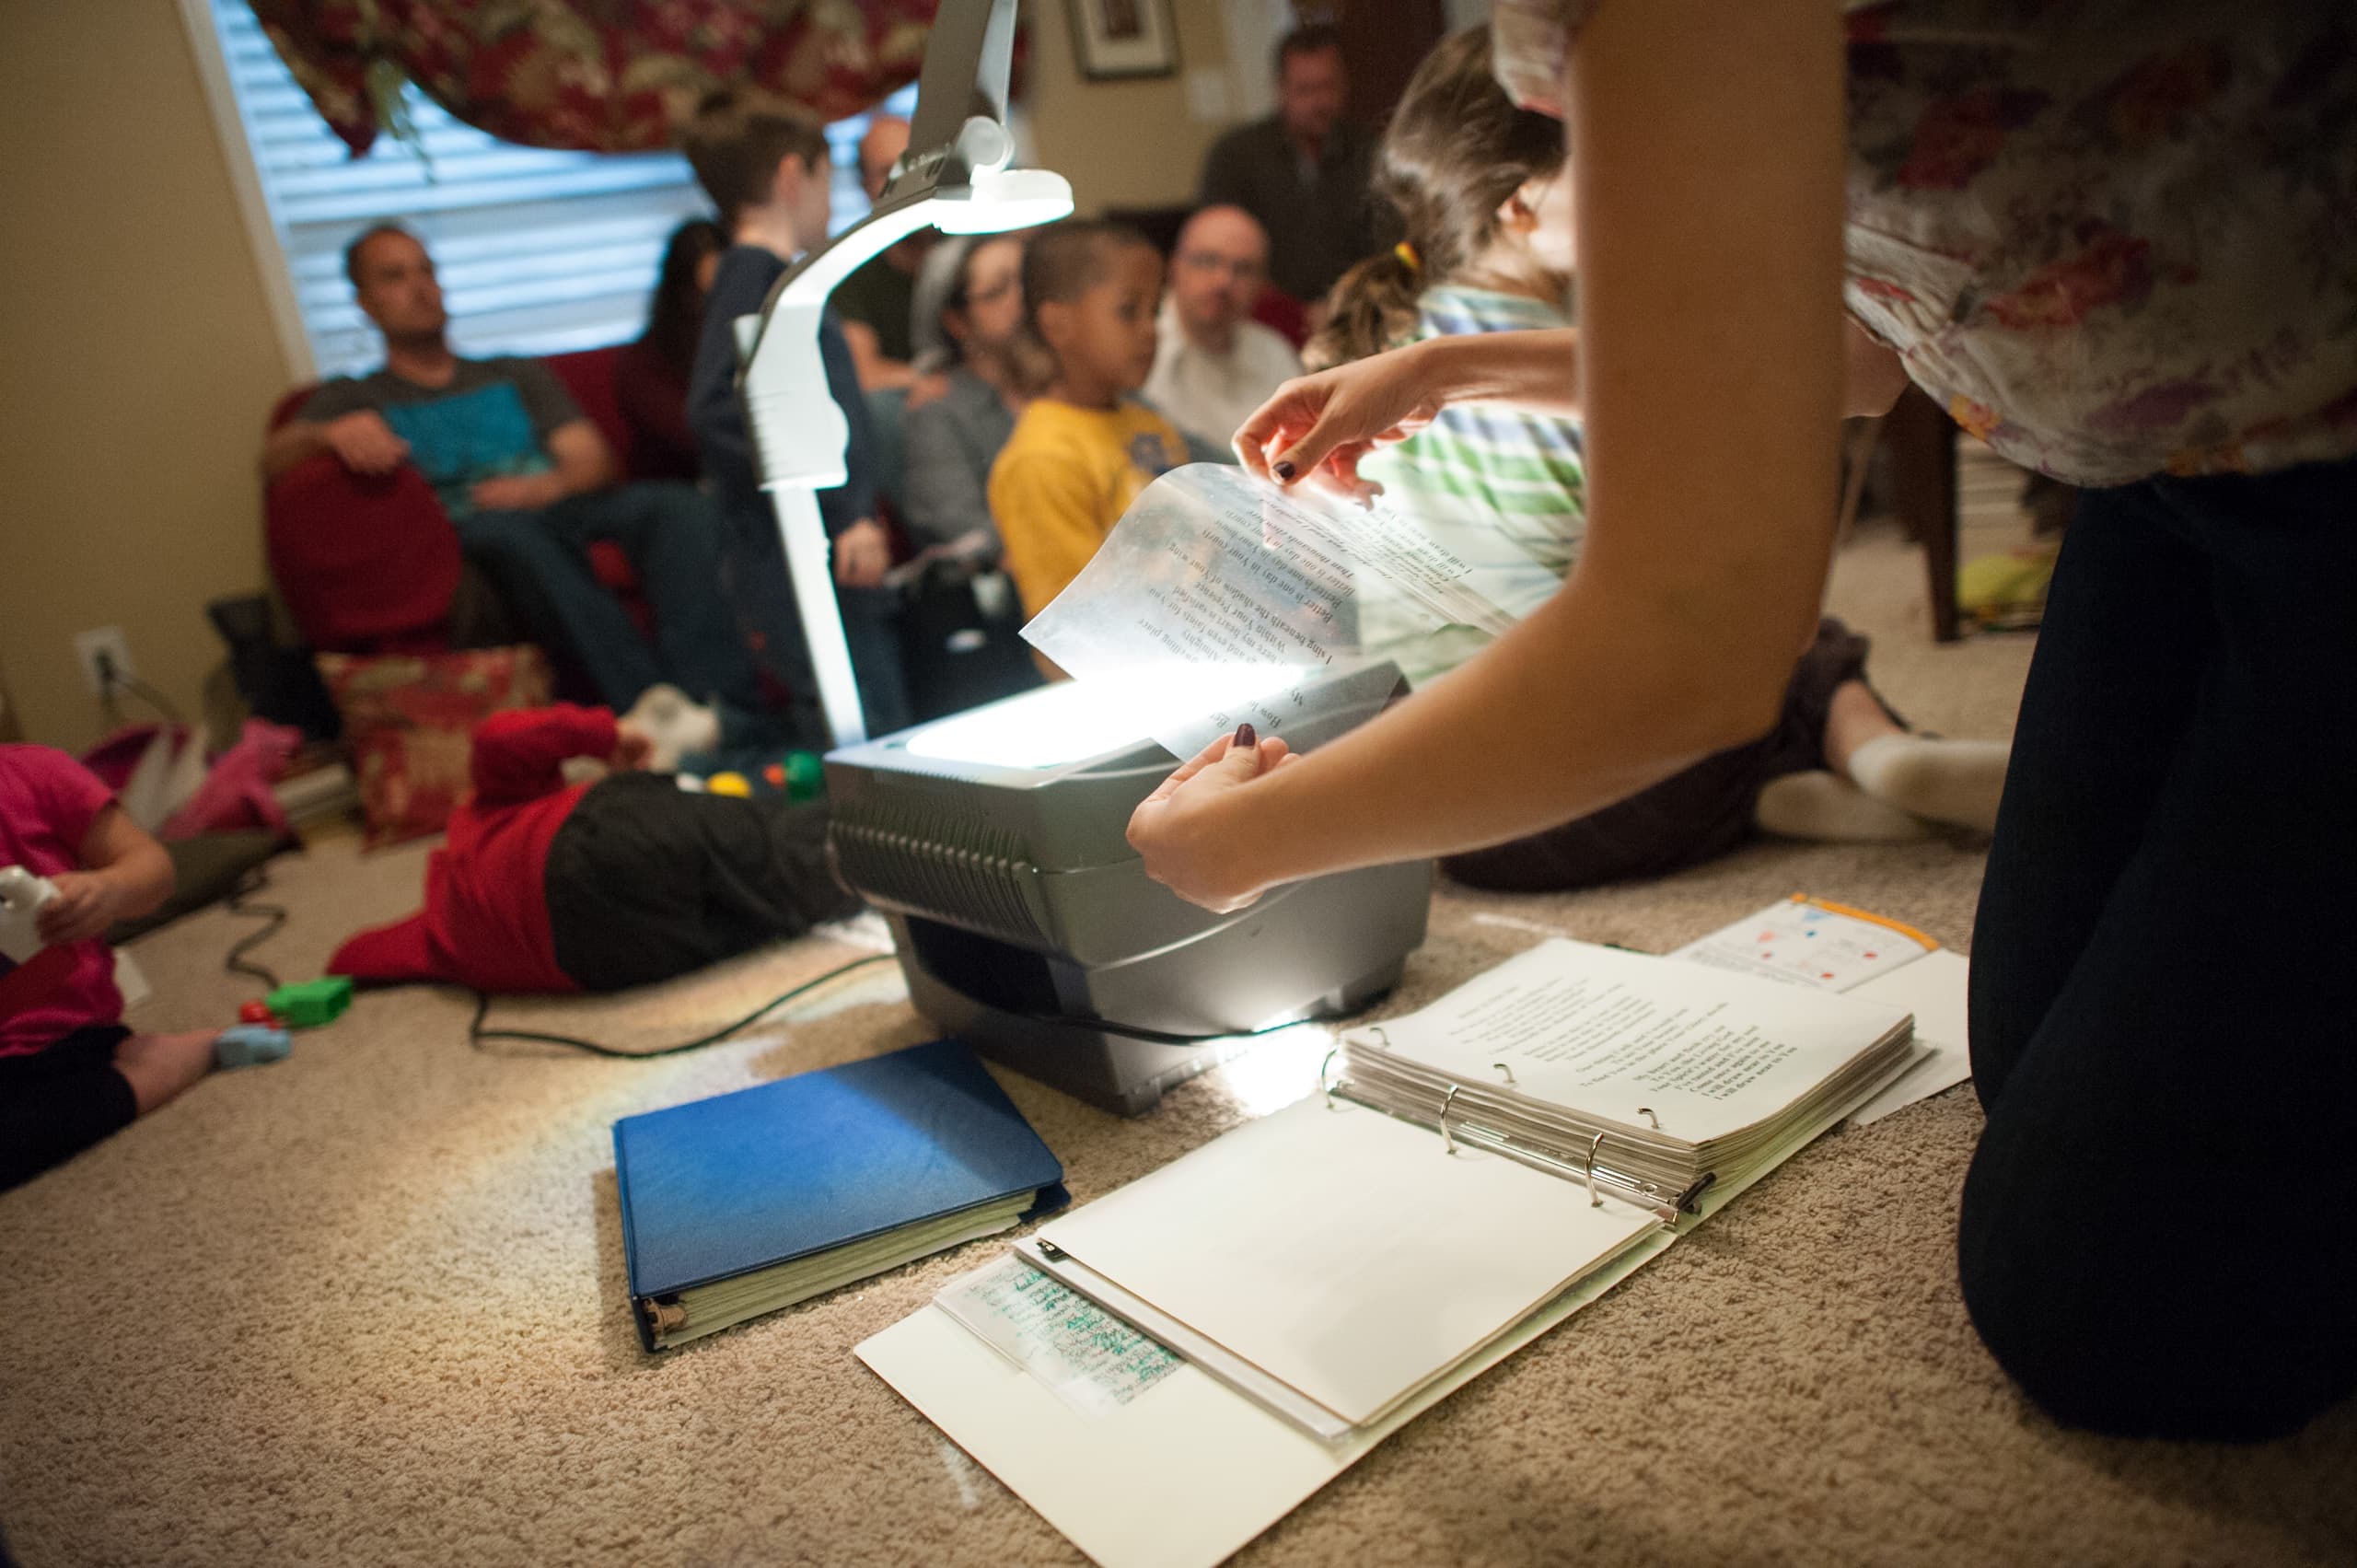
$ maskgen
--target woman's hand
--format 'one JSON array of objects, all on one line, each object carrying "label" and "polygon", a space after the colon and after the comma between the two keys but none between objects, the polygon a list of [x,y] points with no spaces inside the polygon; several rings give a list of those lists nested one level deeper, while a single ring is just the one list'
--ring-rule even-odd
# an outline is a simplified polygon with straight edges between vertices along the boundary
[{"label": "woman's hand", "polygon": [[1247,470],[1286,485],[1306,480],[1360,501],[1379,493],[1379,487],[1358,478],[1357,462],[1378,447],[1412,436],[1447,406],[1462,403],[1493,404],[1555,417],[1578,416],[1578,328],[1560,328],[1434,338],[1285,383],[1238,430],[1233,445]]},{"label": "woman's hand", "polygon": [[1248,724],[1234,737],[1222,737],[1182,765],[1135,809],[1127,831],[1128,840],[1140,853],[1147,873],[1190,901],[1223,914],[1252,903],[1269,885],[1237,850],[1232,835],[1223,830],[1220,806],[1242,786],[1296,760],[1282,738],[1257,739]]},{"label": "woman's hand", "polygon": [[1232,443],[1243,465],[1257,476],[1288,485],[1305,480],[1360,500],[1380,493],[1380,487],[1358,477],[1357,462],[1379,446],[1403,440],[1429,424],[1447,400],[1430,356],[1419,343],[1284,382],[1237,433]]}]

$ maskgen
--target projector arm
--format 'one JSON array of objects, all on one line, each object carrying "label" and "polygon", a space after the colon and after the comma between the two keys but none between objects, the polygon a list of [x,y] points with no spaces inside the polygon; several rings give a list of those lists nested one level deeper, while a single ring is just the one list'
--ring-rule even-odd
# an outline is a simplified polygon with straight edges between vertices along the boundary
[{"label": "projector arm", "polygon": [[993,233],[1050,221],[1072,211],[1071,189],[1062,178],[1040,170],[1010,170],[1014,144],[1004,123],[1016,0],[943,0],[927,45],[911,143],[877,204],[862,221],[805,256],[778,281],[760,315],[737,321],[740,396],[761,485],[771,494],[822,706],[837,748],[865,738],[862,713],[831,579],[831,558],[814,494],[844,483],[847,422],[829,393],[817,340],[826,300],[842,279],[900,240],[927,226],[953,234]]}]

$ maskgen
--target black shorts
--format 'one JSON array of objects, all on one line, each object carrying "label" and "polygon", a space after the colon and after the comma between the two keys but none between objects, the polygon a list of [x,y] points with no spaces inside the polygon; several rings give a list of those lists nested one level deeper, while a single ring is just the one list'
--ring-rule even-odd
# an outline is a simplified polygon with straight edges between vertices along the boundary
[{"label": "black shorts", "polygon": [[11,1189],[113,1133],[134,1120],[138,1110],[132,1085],[113,1064],[114,1052],[132,1031],[120,1024],[85,1027],[32,1053],[0,1055],[0,1191]]}]

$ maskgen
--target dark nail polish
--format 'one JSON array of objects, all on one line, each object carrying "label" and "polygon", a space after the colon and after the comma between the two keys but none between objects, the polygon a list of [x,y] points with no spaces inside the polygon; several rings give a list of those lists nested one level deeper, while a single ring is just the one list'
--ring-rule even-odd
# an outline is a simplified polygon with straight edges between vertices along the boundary
[{"label": "dark nail polish", "polygon": [[1257,747],[1257,735],[1254,727],[1248,721],[1238,725],[1231,742],[1232,749],[1249,749]]},{"label": "dark nail polish", "polygon": [[1290,460],[1280,459],[1272,465],[1273,471],[1281,481],[1290,482],[1295,478],[1298,471],[1296,466]]}]

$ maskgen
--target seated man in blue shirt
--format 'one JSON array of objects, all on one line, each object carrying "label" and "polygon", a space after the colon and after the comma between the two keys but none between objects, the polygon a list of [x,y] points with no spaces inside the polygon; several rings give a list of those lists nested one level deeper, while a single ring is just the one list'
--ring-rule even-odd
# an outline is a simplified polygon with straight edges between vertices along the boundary
[{"label": "seated man in blue shirt", "polygon": [[[403,228],[380,224],[348,247],[345,262],[361,308],[384,335],[387,363],[370,375],[328,381],[266,443],[261,464],[269,479],[325,450],[356,473],[377,474],[413,462],[436,491],[469,558],[479,564],[537,642],[579,661],[604,705],[623,713],[650,687],[668,680],[701,702],[749,712],[758,697],[749,653],[727,607],[712,590],[720,575],[721,527],[709,500],[682,483],[616,483],[617,463],[606,442],[542,361],[521,358],[463,359],[449,349],[442,293],[425,247]],[[585,547],[600,539],[619,542],[633,562],[656,624],[653,647],[590,568]]]},{"label": "seated man in blue shirt", "polygon": [[[830,155],[819,127],[784,114],[751,109],[724,93],[708,99],[685,136],[686,154],[732,238],[713,281],[691,381],[688,418],[728,522],[732,587],[761,642],[761,664],[794,693],[800,725],[823,725],[775,517],[761,484],[737,392],[735,319],[757,313],[795,255],[826,240],[830,213]],[[833,575],[868,732],[876,736],[908,726],[910,714],[895,623],[900,597],[881,584],[890,563],[888,535],[876,519],[874,436],[850,349],[831,312],[822,323],[819,344],[830,392],[849,422],[845,484],[816,497],[833,547]]]}]

